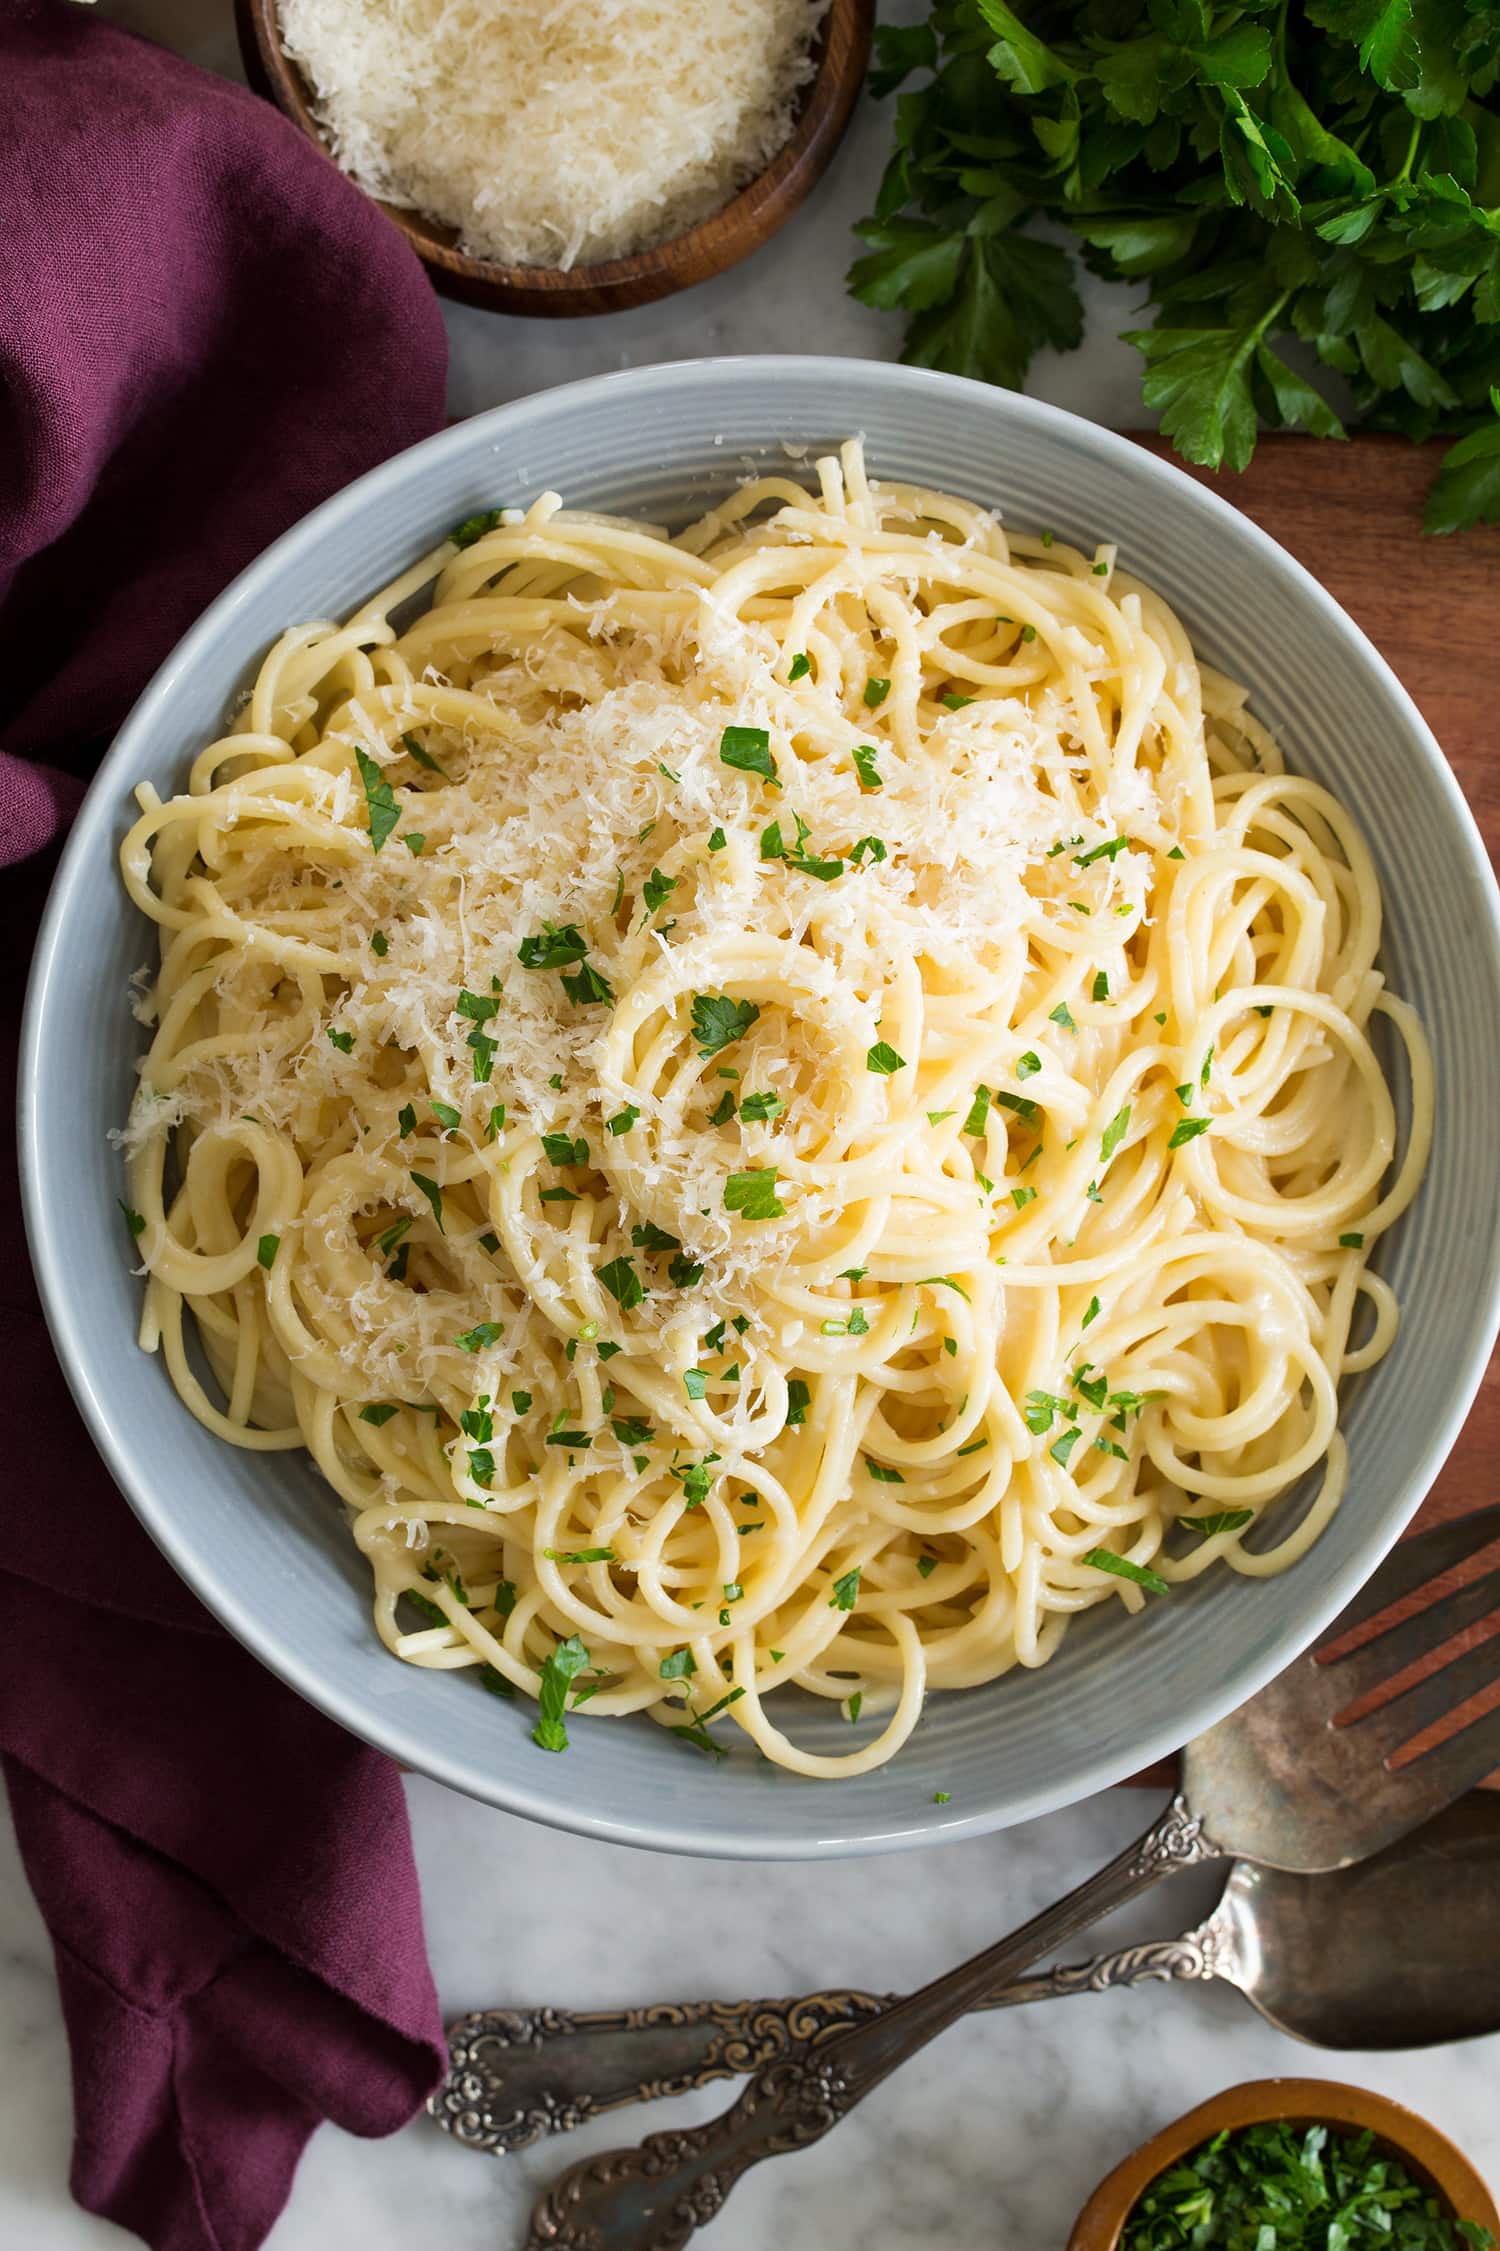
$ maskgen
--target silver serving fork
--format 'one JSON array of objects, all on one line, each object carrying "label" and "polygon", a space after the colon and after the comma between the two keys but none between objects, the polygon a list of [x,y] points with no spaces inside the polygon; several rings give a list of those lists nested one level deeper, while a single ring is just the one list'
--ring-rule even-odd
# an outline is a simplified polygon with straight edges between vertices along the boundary
[{"label": "silver serving fork", "polygon": [[[871,2018],[778,2056],[727,2112],[697,2129],[653,2135],[636,2148],[605,2153],[571,2168],[541,2199],[532,2216],[526,2251],[677,2251],[718,2211],[738,2177],[754,2162],[816,2141],[923,2045],[1030,1965],[1178,1868],[1231,1858],[1311,1875],[1372,1856],[1442,1810],[1500,1765],[1500,1707],[1467,1717],[1462,1708],[1500,1678],[1500,1634],[1461,1649],[1429,1676],[1376,1704],[1375,1694],[1410,1666],[1466,1633],[1500,1605],[1500,1566],[1347,1648],[1347,1638],[1500,1538],[1500,1505],[1415,1536],[1395,1549],[1321,1642],[1231,1716],[1192,1741],[1183,1753],[1181,1787],[1147,1834],[1062,1900],[967,1962]],[[1434,1746],[1398,1762],[1399,1755],[1454,1713],[1461,1723]]]}]

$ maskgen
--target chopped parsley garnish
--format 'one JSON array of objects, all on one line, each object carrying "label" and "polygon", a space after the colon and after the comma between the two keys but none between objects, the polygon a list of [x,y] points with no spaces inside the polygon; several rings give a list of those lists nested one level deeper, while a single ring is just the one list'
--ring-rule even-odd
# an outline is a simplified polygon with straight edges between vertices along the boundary
[{"label": "chopped parsley garnish", "polygon": [[1054,1440],[1047,1450],[1060,1469],[1066,1469],[1068,1465],[1068,1457],[1078,1443],[1080,1434],[1076,1422],[1071,1429],[1064,1431],[1061,1437]]},{"label": "chopped parsley garnish", "polygon": [[846,1700],[845,1709],[847,1720],[852,1724],[858,1720],[862,1706],[862,1691],[856,1691]]},{"label": "chopped parsley garnish", "polygon": [[430,1104],[434,1117],[444,1129],[449,1131],[457,1129],[461,1123],[461,1114],[458,1109],[444,1102],[432,1098]]},{"label": "chopped parsley garnish", "polygon": [[727,845],[727,839],[726,834],[722,826],[715,826],[708,839],[708,850],[712,853],[717,853],[725,849]]},{"label": "chopped parsley garnish", "polygon": [[592,1441],[589,1435],[577,1429],[557,1429],[547,1434],[545,1441],[546,1446],[570,1450],[588,1450],[591,1446]]},{"label": "chopped parsley garnish", "polygon": [[704,1370],[693,1368],[684,1372],[683,1380],[686,1396],[691,1401],[702,1401],[706,1398],[707,1376]]},{"label": "chopped parsley garnish", "polygon": [[1204,1116],[1180,1119],[1168,1139],[1168,1150],[1175,1149],[1210,1130],[1212,1121]]},{"label": "chopped parsley garnish", "polygon": [[1102,1547],[1096,1547],[1087,1552],[1081,1559],[1084,1565],[1131,1581],[1149,1592],[1165,1595],[1170,1591],[1168,1583],[1153,1570]]},{"label": "chopped parsley garnish", "polygon": [[1033,1099],[1016,1095],[1005,1090],[997,1090],[992,1097],[994,1103],[1011,1111],[1028,1121],[1036,1117],[1038,1105]]},{"label": "chopped parsley garnish", "polygon": [[867,1050],[866,1063],[867,1071],[881,1075],[891,1075],[905,1067],[905,1059],[888,1043],[882,1040],[874,1044]]},{"label": "chopped parsley garnish", "polygon": [[449,535],[453,543],[461,549],[465,549],[493,530],[500,528],[504,511],[498,507],[471,515],[459,524]]},{"label": "chopped parsley garnish", "polygon": [[598,1279],[623,1310],[627,1311],[643,1302],[645,1289],[635,1270],[634,1262],[629,1256],[620,1256],[599,1269]]},{"label": "chopped parsley garnish", "polygon": [[956,1358],[958,1349],[957,1340],[949,1334],[943,1338],[943,1349],[948,1356]]},{"label": "chopped parsley garnish", "polygon": [[452,1012],[479,1025],[486,1024],[497,1012],[500,1005],[499,994],[480,995],[461,987]]},{"label": "chopped parsley garnish", "polygon": [[414,858],[421,855],[425,847],[426,837],[424,832],[404,832],[400,839]]},{"label": "chopped parsley garnish", "polygon": [[1255,1513],[1250,1507],[1216,1512],[1204,1516],[1182,1515],[1179,1521],[1207,1537],[1241,1529],[1253,1521]]},{"label": "chopped parsley garnish", "polygon": [[613,989],[607,979],[585,960],[575,971],[564,971],[560,980],[565,993],[577,1004],[586,1005],[613,1001]]},{"label": "chopped parsley garnish", "polygon": [[1039,1055],[1034,1051],[1028,1051],[1020,1056],[1016,1066],[1016,1078],[1023,1080],[1040,1072],[1043,1067]]},{"label": "chopped parsley garnish", "polygon": [[736,1107],[735,1097],[731,1090],[727,1089],[722,1094],[719,1102],[710,1114],[710,1123],[716,1127],[724,1125],[734,1118]]},{"label": "chopped parsley garnish", "polygon": [[658,867],[653,867],[642,888],[642,900],[648,917],[658,910],[677,887],[680,878],[666,876]]},{"label": "chopped parsley garnish", "polygon": [[706,1268],[687,1254],[679,1252],[670,1259],[668,1271],[671,1284],[676,1288],[685,1289],[693,1287],[702,1280]]},{"label": "chopped parsley garnish", "polygon": [[700,993],[693,996],[691,1007],[692,1032],[702,1059],[710,1058],[744,1035],[760,1016],[758,1005],[748,1000],[736,1000],[725,994]]},{"label": "chopped parsley garnish", "polygon": [[729,1175],[725,1184],[723,1202],[725,1211],[741,1213],[748,1220],[765,1220],[784,1216],[786,1208],[777,1195],[778,1167],[750,1168]]},{"label": "chopped parsley garnish", "polygon": [[498,1251],[500,1246],[498,1236],[492,1231],[487,1230],[478,1237],[479,1247],[490,1255],[494,1255]]},{"label": "chopped parsley garnish", "polygon": [[1109,998],[1109,981],[1107,972],[1100,970],[1095,975],[1092,986],[1092,1000],[1096,1003],[1102,1003]]},{"label": "chopped parsley garnish", "polygon": [[788,1401],[786,1421],[788,1427],[802,1426],[805,1422],[807,1410],[810,1403],[810,1388],[804,1379],[793,1378],[788,1381],[787,1389]]},{"label": "chopped parsley garnish", "polygon": [[1128,1131],[1131,1112],[1129,1105],[1124,1105],[1106,1127],[1101,1140],[1101,1161],[1108,1162]]},{"label": "chopped parsley garnish", "polygon": [[974,698],[950,690],[943,693],[940,700],[947,709],[954,711],[964,708],[973,702]]},{"label": "chopped parsley garnish", "polygon": [[891,684],[890,679],[868,678],[863,693],[863,702],[867,708],[878,708],[887,698]]},{"label": "chopped parsley garnish", "polygon": [[928,1554],[924,1554],[917,1559],[917,1570],[920,1577],[924,1580],[931,1576],[937,1567],[938,1558]]},{"label": "chopped parsley garnish", "polygon": [[1103,858],[1112,861],[1128,846],[1129,838],[1118,836],[1099,843],[1086,851],[1073,856],[1073,865],[1086,868]]},{"label": "chopped parsley garnish", "polygon": [[615,1551],[608,1545],[575,1550],[560,1550],[550,1547],[544,1548],[542,1552],[546,1559],[571,1565],[616,1561]]},{"label": "chopped parsley garnish", "polygon": [[740,1118],[747,1122],[769,1122],[787,1106],[780,1094],[770,1091],[762,1091],[745,1096],[740,1105]]},{"label": "chopped parsley garnish", "polygon": [[354,1034],[349,1031],[342,1031],[327,1027],[327,1037],[330,1043],[341,1052],[347,1054],[351,1052],[354,1044]]},{"label": "chopped parsley garnish", "polygon": [[654,1254],[681,1248],[679,1239],[651,1222],[632,1226],[631,1240],[634,1247]]},{"label": "chopped parsley garnish", "polygon": [[503,1333],[503,1325],[493,1321],[485,1321],[477,1324],[471,1329],[456,1336],[453,1341],[457,1347],[467,1353],[472,1354],[497,1342]]},{"label": "chopped parsley garnish", "polygon": [[1021,632],[1021,638],[1024,643],[1032,643],[1036,638],[1036,627],[1030,623],[1023,625]]},{"label": "chopped parsley garnish", "polygon": [[532,1738],[543,1750],[562,1753],[569,1745],[564,1719],[569,1687],[573,1680],[592,1663],[590,1652],[576,1634],[558,1643],[543,1664],[539,1684],[539,1716]]},{"label": "chopped parsley garnish", "polygon": [[407,1588],[401,1590],[401,1598],[409,1602],[430,1625],[446,1628],[450,1627],[450,1620],[440,1606],[415,1590]]},{"label": "chopped parsley garnish", "polygon": [[485,1662],[478,1669],[479,1684],[489,1693],[510,1700],[515,1696],[515,1685],[501,1672],[491,1664]]},{"label": "chopped parsley garnish", "polygon": [[880,790],[883,786],[883,782],[875,763],[878,753],[875,745],[862,744],[854,747],[852,754],[857,775],[862,786],[870,790]]},{"label": "chopped parsley garnish", "polygon": [[1364,1244],[1364,1236],[1362,1232],[1356,1231],[1351,1231],[1340,1234],[1338,1240],[1340,1248],[1361,1249]]},{"label": "chopped parsley garnish", "polygon": [[442,766],[411,733],[404,733],[401,739],[410,757],[421,768],[436,774],[446,780],[448,776]]},{"label": "chopped parsley garnish", "polygon": [[773,783],[777,778],[777,769],[770,747],[769,733],[766,729],[730,725],[722,733],[720,747],[720,761],[730,768],[759,775]]},{"label": "chopped parsley garnish", "polygon": [[628,1104],[606,1121],[606,1130],[613,1136],[617,1137],[632,1129],[642,1114],[637,1106]]},{"label": "chopped parsley garnish", "polygon": [[798,652],[793,657],[788,674],[788,681],[795,682],[808,675],[811,670],[810,658],[806,652]]},{"label": "chopped parsley garnish", "polygon": [[557,1185],[541,1191],[539,1197],[541,1203],[577,1202],[581,1200],[575,1191],[563,1185]]},{"label": "chopped parsley garnish", "polygon": [[961,1129],[965,1134],[978,1135],[985,1133],[991,1097],[987,1088],[981,1084],[976,1090],[969,1112]]},{"label": "chopped parsley garnish", "polygon": [[888,1484],[905,1484],[904,1475],[898,1469],[878,1462],[865,1455],[865,1466],[873,1481]]},{"label": "chopped parsley garnish", "polygon": [[1098,1316],[1101,1310],[1100,1299],[1096,1295],[1091,1297],[1089,1305],[1083,1316],[1081,1324],[1081,1329],[1087,1329]]},{"label": "chopped parsley garnish", "polygon": [[1032,1201],[1036,1199],[1037,1193],[1035,1188],[1029,1185],[1016,1187],[1010,1191],[1011,1200],[1017,1210],[1023,1209]]},{"label": "chopped parsley garnish", "polygon": [[377,928],[371,935],[370,943],[372,951],[380,958],[385,958],[389,950],[389,943],[385,932]]},{"label": "chopped parsley garnish", "polygon": [[362,749],[356,749],[356,759],[366,798],[372,851],[379,852],[397,825],[401,814],[390,783],[385,777],[378,763]]},{"label": "chopped parsley garnish", "polygon": [[559,1167],[587,1164],[590,1158],[586,1140],[561,1133],[546,1133],[541,1137],[543,1150],[550,1162]]},{"label": "chopped parsley garnish", "polygon": [[861,1567],[857,1566],[834,1580],[828,1606],[844,1611],[852,1611],[856,1603],[860,1587]]},{"label": "chopped parsley garnish", "polygon": [[616,1438],[625,1447],[633,1449],[650,1443],[655,1436],[654,1427],[646,1418],[631,1416],[620,1416],[612,1419],[611,1427]]},{"label": "chopped parsley garnish", "polygon": [[263,1269],[269,1271],[273,1266],[280,1243],[280,1237],[273,1233],[266,1233],[259,1238],[257,1246],[257,1262]]},{"label": "chopped parsley garnish", "polygon": [[659,1677],[665,1680],[687,1679],[696,1675],[696,1664],[690,1650],[684,1648],[661,1660],[659,1666]]},{"label": "chopped parsley garnish", "polygon": [[544,921],[541,931],[522,938],[516,955],[523,967],[544,970],[563,967],[584,960],[588,951],[587,942],[576,926],[570,923],[559,927],[548,921]]},{"label": "chopped parsley garnish", "polygon": [[414,1184],[423,1195],[430,1207],[439,1233],[445,1233],[441,1187],[429,1177],[413,1171],[411,1177]]},{"label": "chopped parsley garnish", "polygon": [[1180,861],[1184,861],[1186,856],[1179,845],[1175,845],[1166,853],[1167,858]]},{"label": "chopped parsley garnish", "polygon": [[399,1411],[398,1404],[383,1403],[369,1405],[360,1410],[359,1420],[375,1427],[381,1427],[395,1416]]},{"label": "chopped parsley garnish", "polygon": [[701,1462],[683,1467],[672,1467],[670,1474],[681,1482],[687,1509],[696,1509],[706,1501],[712,1482],[710,1466],[719,1457],[711,1454]]},{"label": "chopped parsley garnish", "polygon": [[1260,2123],[1221,2132],[1167,2169],[1143,2190],[1125,2224],[1120,2251],[1183,2251],[1189,2245],[1222,2246],[1231,2251],[1351,2251],[1367,2245],[1411,2251],[1493,2251],[1494,2234],[1480,2223],[1446,2217],[1448,2208],[1369,2132],[1352,2133],[1301,2121]]},{"label": "chopped parsley garnish", "polygon": [[404,1215],[376,1237],[376,1247],[383,1256],[389,1256],[414,1223],[410,1215]]},{"label": "chopped parsley garnish", "polygon": [[873,864],[880,864],[888,858],[887,847],[883,840],[873,835],[868,835],[859,839],[850,850],[849,858],[855,866],[862,866],[867,854]]},{"label": "chopped parsley garnish", "polygon": [[505,1126],[507,1114],[505,1103],[500,1103],[492,1106],[486,1128],[486,1141],[493,1141]]},{"label": "chopped parsley garnish", "polygon": [[490,1078],[498,1043],[477,1028],[468,1035],[466,1043],[472,1053],[472,1075],[475,1084],[486,1084]]}]

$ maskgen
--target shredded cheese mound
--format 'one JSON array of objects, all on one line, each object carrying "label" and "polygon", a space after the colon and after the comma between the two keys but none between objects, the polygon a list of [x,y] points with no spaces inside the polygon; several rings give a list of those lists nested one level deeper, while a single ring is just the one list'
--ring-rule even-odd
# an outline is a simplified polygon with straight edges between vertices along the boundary
[{"label": "shredded cheese mound", "polygon": [[336,161],[366,190],[397,206],[419,209],[456,229],[463,251],[509,264],[562,268],[614,259],[668,241],[713,214],[772,159],[790,133],[797,94],[813,74],[809,51],[829,0],[278,0],[285,49],[314,89],[316,113]]},{"label": "shredded cheese mound", "polygon": [[[147,788],[121,856],[128,891],[161,930],[160,970],[132,1004],[152,1035],[124,1145],[133,1234],[148,1276],[144,1328],[194,1415],[240,1446],[306,1447],[344,1502],[374,1577],[376,1627],[396,1656],[539,1697],[538,1743],[563,1748],[568,1698],[599,1714],[645,1712],[714,1752],[708,1721],[729,1715],[764,1755],[809,1776],[860,1772],[899,1751],[931,1685],[958,1688],[1049,1659],[1077,1612],[1117,1599],[1130,1609],[1220,1561],[1252,1576],[1285,1566],[1312,1542],[1343,1489],[1336,1383],[1389,1347],[1397,1309],[1368,1256],[1417,1188],[1431,1126],[1430,1074],[1420,1026],[1379,975],[1380,897],[1364,840],[1328,792],[1289,773],[1237,687],[1200,668],[1178,620],[1113,554],[1014,536],[977,504],[870,479],[854,442],[805,488],[790,473],[749,482],[679,537],[542,501],[474,519],[346,621],[293,627],[267,656],[246,705],[167,802]],[[861,1721],[846,1750],[800,1746],[768,1707],[793,1682]],[[1410,1054],[1413,1126],[1398,1162],[1395,1108],[1368,1031],[1387,1014]],[[1273,1549],[1253,1536],[1274,1501],[1321,1463],[1321,1493]],[[218,1398],[189,1350],[189,1310]]]}]

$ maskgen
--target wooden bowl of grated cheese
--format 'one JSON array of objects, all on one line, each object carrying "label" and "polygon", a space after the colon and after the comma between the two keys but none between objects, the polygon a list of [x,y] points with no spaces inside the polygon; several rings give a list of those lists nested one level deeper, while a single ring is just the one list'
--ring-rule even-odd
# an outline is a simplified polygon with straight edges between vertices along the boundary
[{"label": "wooden bowl of grated cheese", "polygon": [[[764,243],[801,203],[828,164],[849,121],[868,66],[875,0],[754,0],[731,12],[708,0],[457,0],[235,0],[240,42],[249,79],[389,214],[447,295],[494,310],[556,318],[605,312],[655,301],[728,268]],[[431,24],[431,38],[416,42],[413,26]]]}]

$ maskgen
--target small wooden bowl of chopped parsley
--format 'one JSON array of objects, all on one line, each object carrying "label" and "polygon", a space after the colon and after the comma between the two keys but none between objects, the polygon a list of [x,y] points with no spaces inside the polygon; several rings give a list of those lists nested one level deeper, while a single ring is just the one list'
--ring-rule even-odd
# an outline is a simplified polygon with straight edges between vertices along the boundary
[{"label": "small wooden bowl of chopped parsley", "polygon": [[1454,2144],[1405,2107],[1362,2089],[1321,2080],[1277,2079],[1231,2087],[1176,2121],[1118,2166],[1094,2192],[1068,2239],[1069,2251],[1340,2251],[1500,2251],[1500,2211],[1482,2179]]}]

